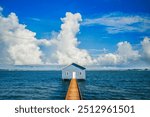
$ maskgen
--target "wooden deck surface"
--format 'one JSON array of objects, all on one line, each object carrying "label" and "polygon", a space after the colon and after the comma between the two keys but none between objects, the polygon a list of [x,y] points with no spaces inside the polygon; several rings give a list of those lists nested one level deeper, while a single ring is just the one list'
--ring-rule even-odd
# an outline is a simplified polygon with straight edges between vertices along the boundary
[{"label": "wooden deck surface", "polygon": [[67,93],[65,100],[81,100],[81,98],[79,88],[77,82],[77,81],[74,77],[70,82],[70,83]]}]

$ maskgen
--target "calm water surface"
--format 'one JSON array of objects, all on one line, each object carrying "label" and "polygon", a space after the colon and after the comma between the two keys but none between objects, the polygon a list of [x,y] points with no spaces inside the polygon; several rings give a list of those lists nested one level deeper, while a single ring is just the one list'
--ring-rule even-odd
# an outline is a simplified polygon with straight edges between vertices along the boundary
[{"label": "calm water surface", "polygon": [[[97,99],[95,100],[102,99],[106,100],[109,99],[150,99],[150,71],[138,71],[134,70],[136,71],[88,71],[86,72],[87,78],[85,81],[78,81],[79,85],[82,95],[83,99],[88,100]],[[29,99],[58,100],[62,100],[64,99],[69,85],[69,81],[63,81],[61,78],[61,71],[0,71],[0,99],[3,100],[10,99],[8,100],[26,99],[31,100]]]}]

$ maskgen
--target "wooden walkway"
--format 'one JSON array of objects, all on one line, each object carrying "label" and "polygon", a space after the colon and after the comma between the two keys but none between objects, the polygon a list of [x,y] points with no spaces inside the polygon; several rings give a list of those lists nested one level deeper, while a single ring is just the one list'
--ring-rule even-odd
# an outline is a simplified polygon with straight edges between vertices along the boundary
[{"label": "wooden walkway", "polygon": [[77,81],[74,77],[70,82],[70,83],[67,93],[65,100],[81,100],[80,90],[79,89]]}]

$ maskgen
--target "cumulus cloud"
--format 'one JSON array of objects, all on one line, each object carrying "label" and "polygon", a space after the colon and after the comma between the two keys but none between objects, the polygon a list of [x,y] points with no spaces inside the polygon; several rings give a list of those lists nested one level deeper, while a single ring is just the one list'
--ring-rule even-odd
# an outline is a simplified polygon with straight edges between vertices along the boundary
[{"label": "cumulus cloud", "polygon": [[111,14],[105,15],[99,18],[91,19],[85,19],[85,20],[82,24],[87,26],[94,25],[100,25],[105,26],[107,32],[110,33],[128,32],[144,32],[150,30],[150,17],[144,16],[133,15],[129,15],[117,13],[113,13]]},{"label": "cumulus cloud", "polygon": [[[61,30],[54,35],[51,39],[38,39],[34,36],[37,34],[33,32],[26,28],[26,25],[22,24],[19,23],[19,20],[15,13],[11,13],[6,17],[2,15],[3,8],[0,7],[0,51],[1,49],[0,56],[0,63],[7,64],[17,64],[21,65],[38,64],[69,64],[73,62],[83,65],[97,64],[101,66],[109,66],[127,64],[132,62],[133,61],[137,61],[141,59],[141,57],[144,61],[146,59],[149,63],[150,59],[150,38],[146,37],[144,39],[141,43],[142,47],[142,51],[141,54],[138,50],[134,50],[132,46],[129,42],[125,41],[123,42],[119,42],[117,45],[117,50],[114,52],[110,53],[109,54],[107,49],[99,50],[92,49],[91,51],[95,51],[101,53],[96,57],[92,57],[86,49],[81,49],[77,46],[80,44],[76,36],[80,30],[80,23],[82,20],[80,13],[75,13],[75,14],[68,12],[66,14],[64,18],[61,18],[62,23],[63,22],[61,26]],[[131,18],[129,22],[124,19],[119,19],[122,20],[127,24],[131,24],[136,21],[136,19]],[[123,25],[120,20],[117,24],[118,25]],[[103,19],[101,23],[104,23]],[[137,17],[137,22],[138,22],[138,18]],[[108,25],[111,25],[111,21],[110,24]],[[113,20],[112,23],[113,25]]]},{"label": "cumulus cloud", "polygon": [[[3,54],[0,58],[0,62],[5,63],[17,64],[21,65],[28,64],[54,64],[52,63],[59,64],[69,64],[73,62],[74,62],[85,65],[86,64],[90,64],[92,63],[92,59],[86,50],[82,49],[79,49],[78,46],[79,43],[76,37],[76,35],[79,31],[80,21],[82,21],[81,15],[79,13],[73,14],[69,12],[67,12],[65,18],[61,18],[63,24],[61,25],[61,29],[57,36],[56,36],[50,40],[44,39],[39,39],[35,38],[36,33],[33,32],[27,29],[25,25],[19,23],[19,20],[15,13],[11,13],[7,16],[9,17],[0,16],[0,31],[1,29],[0,36],[0,41],[1,49]],[[41,50],[40,46],[44,46],[46,48],[48,52],[43,52],[45,51]],[[2,11],[2,8],[0,8],[0,11]]]},{"label": "cumulus cloud", "polygon": [[88,52],[87,51],[83,49],[79,49],[78,46],[79,43],[76,37],[76,35],[79,31],[80,21],[82,21],[81,15],[79,13],[73,14],[69,12],[67,12],[65,18],[61,18],[61,20],[63,23],[61,26],[61,30],[56,39],[50,40],[53,41],[53,45],[55,49],[53,50],[53,54],[51,55],[51,59],[52,58],[58,62],[58,64],[69,64],[73,62],[83,65],[90,64],[92,63],[92,59]]},{"label": "cumulus cloud", "polygon": [[143,41],[141,42],[142,46],[142,50],[143,58],[147,60],[150,65],[150,38],[146,37],[145,37]]},{"label": "cumulus cloud", "polygon": [[97,64],[104,65],[109,65],[107,66],[114,65],[126,64],[130,61],[134,61],[139,59],[140,57],[140,55],[138,51],[137,50],[133,50],[133,49],[130,43],[126,41],[124,42],[119,42],[117,45],[118,48],[116,52],[114,53],[100,54],[96,61]]},{"label": "cumulus cloud", "polygon": [[108,66],[117,65],[120,61],[118,60],[120,60],[118,55],[117,54],[109,53],[107,54],[100,54],[99,56],[95,61],[95,63],[103,66]]},{"label": "cumulus cloud", "polygon": [[42,64],[42,60],[41,59],[42,53],[36,41],[38,40],[35,37],[36,34],[33,32],[27,29],[26,30],[26,26],[22,24],[19,24],[19,20],[15,13],[11,13],[7,16],[9,17],[0,16],[0,42],[1,48],[3,51],[3,55],[1,55],[1,59],[0,60],[3,61],[4,61],[5,58],[5,63],[12,64],[21,64],[19,65],[28,64]]},{"label": "cumulus cloud", "polygon": [[130,43],[126,41],[124,42],[120,42],[117,44],[118,48],[117,53],[121,58],[124,58],[121,60],[126,62],[128,60],[137,60],[140,56],[138,51],[137,50],[133,50],[133,49]]}]

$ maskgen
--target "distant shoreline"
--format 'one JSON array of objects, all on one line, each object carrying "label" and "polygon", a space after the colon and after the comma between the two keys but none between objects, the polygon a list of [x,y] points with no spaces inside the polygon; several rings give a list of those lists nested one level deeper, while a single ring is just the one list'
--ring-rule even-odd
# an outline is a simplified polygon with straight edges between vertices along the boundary
[{"label": "distant shoreline", "polygon": [[[85,71],[150,71],[150,69],[88,69]],[[59,69],[44,69],[46,70],[38,69],[0,69],[0,71],[61,71],[61,69],[57,70]]]},{"label": "distant shoreline", "polygon": [[[64,65],[8,65],[0,64],[0,71],[60,71],[66,66]],[[83,67],[87,68],[86,69],[86,71],[125,71],[129,70],[128,71],[132,70],[133,72],[133,70],[140,71],[150,71],[150,67],[118,67],[120,66],[116,67],[118,66],[114,67],[110,67],[112,66],[105,67],[97,65],[88,65]]]}]

